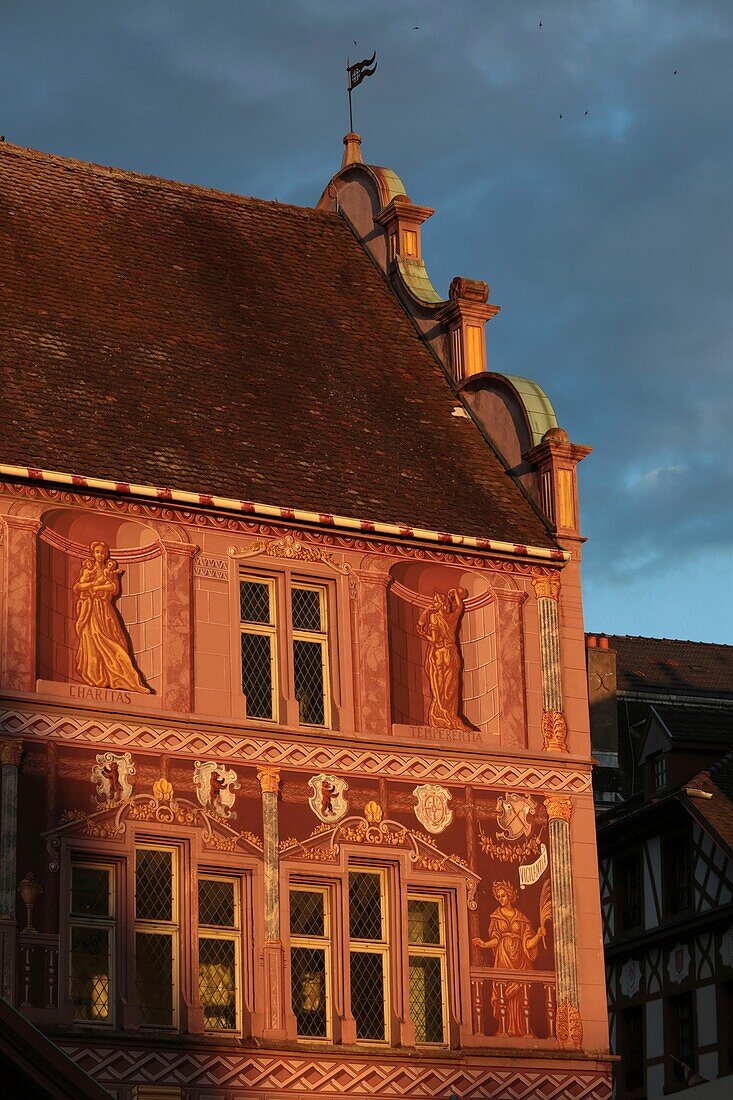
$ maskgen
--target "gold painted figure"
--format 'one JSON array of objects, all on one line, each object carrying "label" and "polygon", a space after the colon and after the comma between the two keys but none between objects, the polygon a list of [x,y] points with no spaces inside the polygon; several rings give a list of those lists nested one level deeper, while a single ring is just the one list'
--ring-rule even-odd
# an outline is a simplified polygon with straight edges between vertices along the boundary
[{"label": "gold painted figure", "polygon": [[116,561],[111,559],[108,545],[102,541],[94,541],[90,547],[92,558],[84,561],[73,590],[77,597],[75,630],[79,641],[76,658],[76,669],[83,681],[91,686],[128,690],[144,693],[151,692],[134,666],[121,620],[113,602],[120,593],[121,572]]},{"label": "gold painted figure", "polygon": [[421,614],[417,624],[417,633],[428,642],[425,665],[432,696],[429,712],[429,725],[440,728],[467,730],[472,729],[459,715],[460,657],[457,639],[458,622],[463,610],[467,590],[463,588],[452,588],[446,593],[438,591],[434,593],[432,605]]},{"label": "gold painted figure", "polygon": [[[540,924],[535,932],[528,917],[516,907],[517,890],[510,882],[499,880],[492,885],[492,892],[499,905],[490,915],[487,941],[475,936],[473,945],[494,950],[493,967],[514,970],[533,970],[540,942],[545,946],[546,926],[552,919],[551,895],[543,886],[540,903]],[[525,1036],[529,1034],[527,1013],[524,1004],[526,993],[519,981],[498,982],[494,981],[491,998],[493,1012],[497,1021],[501,1020],[503,1008],[505,1015],[505,1034],[512,1036]]]}]

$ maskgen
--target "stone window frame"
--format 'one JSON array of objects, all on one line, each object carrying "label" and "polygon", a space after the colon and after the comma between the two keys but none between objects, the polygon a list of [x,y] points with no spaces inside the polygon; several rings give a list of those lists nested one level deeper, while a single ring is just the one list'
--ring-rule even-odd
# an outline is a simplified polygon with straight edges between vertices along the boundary
[{"label": "stone window frame", "polygon": [[[128,821],[123,845],[107,837],[71,836],[62,840],[59,853],[61,914],[59,941],[59,1023],[121,1031],[140,1030],[147,1035],[202,1034],[242,1038],[252,1034],[253,1015],[261,993],[256,987],[256,950],[265,935],[255,902],[262,897],[261,861],[238,850],[232,853],[210,852],[203,847],[199,828],[159,826],[157,833]],[[179,891],[177,956],[174,962],[178,980],[174,1008],[175,1026],[165,1027],[140,1026],[135,977],[135,849],[142,846],[177,850]],[[73,1021],[70,996],[70,930],[76,918],[70,914],[71,866],[80,863],[111,866],[114,871],[115,910],[111,920],[114,926],[114,956],[111,962],[110,1018],[107,1023]],[[203,1011],[199,1004],[199,973],[198,876],[238,879],[239,978],[237,1000],[238,1031],[214,1031],[204,1027]]]},{"label": "stone window frame", "polygon": [[[342,576],[334,577],[333,570],[319,562],[277,561],[263,554],[240,561],[230,575],[230,592],[231,618],[236,627],[231,633],[231,665],[233,672],[233,704],[235,712],[251,726],[288,727],[296,730],[319,731],[336,731],[353,728],[354,708],[352,676],[349,675],[351,642],[350,604],[347,580]],[[246,704],[241,681],[241,626],[239,592],[240,580],[248,578],[273,583],[275,592],[276,664],[278,690],[273,719],[246,715]],[[328,660],[328,695],[326,701],[327,725],[304,724],[300,719],[299,706],[294,693],[292,607],[290,595],[293,585],[321,588],[325,593]]]}]

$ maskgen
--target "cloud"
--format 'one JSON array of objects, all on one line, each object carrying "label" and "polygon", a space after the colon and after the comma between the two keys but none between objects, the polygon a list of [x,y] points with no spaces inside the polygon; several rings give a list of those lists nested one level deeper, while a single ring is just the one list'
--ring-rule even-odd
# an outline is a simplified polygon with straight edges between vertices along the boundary
[{"label": "cloud", "polygon": [[[535,378],[548,392],[570,437],[596,447],[580,469],[587,607],[607,608],[611,589],[617,627],[642,634],[671,577],[686,564],[691,576],[715,549],[720,586],[733,591],[732,487],[733,325],[729,299],[733,285],[733,135],[728,107],[733,97],[733,4],[722,0],[555,0],[551,5],[437,0],[268,0],[131,0],[117,5],[68,0],[62,5],[39,1],[3,6],[5,53],[0,79],[4,131],[21,144],[264,197],[312,205],[338,164],[347,120],[344,69],[348,53],[378,49],[379,72],[354,93],[354,110],[366,157],[399,171],[413,200],[437,208],[424,230],[424,254],[434,284],[445,293],[455,273],[488,279],[502,312],[487,328],[491,369]],[[708,612],[708,637],[733,641],[732,609],[712,600]],[[677,628],[684,637],[686,611],[681,603]]]}]

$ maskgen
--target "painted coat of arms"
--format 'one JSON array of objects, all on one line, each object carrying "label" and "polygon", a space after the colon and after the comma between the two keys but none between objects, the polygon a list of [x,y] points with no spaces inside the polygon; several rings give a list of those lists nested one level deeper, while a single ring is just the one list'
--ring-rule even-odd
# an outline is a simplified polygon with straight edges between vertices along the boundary
[{"label": "painted coat of arms", "polygon": [[497,800],[497,835],[506,840],[516,841],[523,837],[530,837],[533,823],[530,819],[535,815],[535,803],[532,797],[510,792],[505,794]]},{"label": "painted coat of arms", "polygon": [[453,819],[453,811],[449,805],[452,796],[449,791],[441,786],[432,784],[424,784],[415,788],[413,793],[417,800],[415,814],[418,820],[429,833],[438,834],[448,827]]},{"label": "painted coat of arms", "polygon": [[338,821],[344,816],[348,808],[345,792],[348,788],[346,781],[336,776],[322,773],[310,778],[307,785],[311,788],[312,793],[309,799],[309,805],[315,815],[323,822],[329,823]]},{"label": "painted coat of arms", "polygon": [[97,801],[101,804],[114,804],[127,800],[132,794],[135,769],[130,752],[118,754],[109,751],[96,755],[96,762],[92,769],[90,778],[92,782],[96,783]]},{"label": "painted coat of arms", "polygon": [[225,765],[212,761],[203,762],[195,761],[193,781],[199,803],[206,811],[222,820],[226,820],[237,817],[232,808],[235,801],[235,791],[241,787],[234,769],[227,769]]}]

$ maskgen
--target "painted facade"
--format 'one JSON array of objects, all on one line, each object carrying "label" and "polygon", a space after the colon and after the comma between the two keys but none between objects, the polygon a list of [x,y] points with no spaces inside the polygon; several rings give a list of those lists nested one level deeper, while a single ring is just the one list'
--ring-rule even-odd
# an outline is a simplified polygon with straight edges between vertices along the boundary
[{"label": "painted facade", "polygon": [[496,430],[502,453],[521,455],[521,506],[546,525],[545,545],[531,546],[518,522],[514,541],[431,531],[428,524],[344,518],[327,506],[319,513],[152,486],[42,468],[4,466],[0,500],[2,626],[0,952],[3,995],[113,1096],[213,1100],[291,1096],[474,1097],[606,1099],[610,1090],[581,597],[576,465],[589,449],[573,446],[548,412],[538,413],[512,381],[487,372],[483,325],[494,314],[485,285],[457,279],[446,303],[430,288],[419,251],[419,224],[430,212],[412,205],[394,175],[361,163],[356,135],[348,135],[344,165],[320,200],[347,218],[446,374],[446,416]]}]

